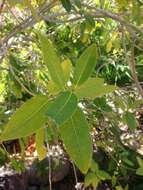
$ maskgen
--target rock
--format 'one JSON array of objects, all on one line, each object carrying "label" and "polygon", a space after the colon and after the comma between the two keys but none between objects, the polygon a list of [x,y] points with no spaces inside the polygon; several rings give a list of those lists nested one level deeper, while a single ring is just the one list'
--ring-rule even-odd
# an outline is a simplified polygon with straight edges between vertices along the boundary
[{"label": "rock", "polygon": [[[49,184],[49,161],[47,156],[45,159],[40,162],[36,158],[35,160],[31,166],[27,167],[26,171],[21,174],[16,173],[16,171],[12,170],[9,166],[3,167],[0,168],[0,190],[29,190],[50,189],[48,188]],[[69,161],[61,160],[59,161],[55,159],[55,161],[53,158],[51,165],[52,172],[51,173],[51,178],[52,184],[59,182],[59,183],[69,175],[71,166]]]},{"label": "rock", "polygon": [[[39,162],[37,158],[33,163],[28,172],[28,183],[31,185],[48,185],[49,183],[49,161],[47,156],[45,159],[40,162]],[[55,167],[54,164],[54,160],[52,160],[52,166],[51,181],[55,183],[56,182],[61,181],[67,175],[69,171],[70,165],[69,161],[61,161],[59,165]]]},{"label": "rock", "polygon": [[11,175],[5,175],[2,177],[0,177],[0,190],[16,190],[18,187],[18,190],[27,190],[27,184],[28,186],[27,181],[25,174],[13,174]]}]

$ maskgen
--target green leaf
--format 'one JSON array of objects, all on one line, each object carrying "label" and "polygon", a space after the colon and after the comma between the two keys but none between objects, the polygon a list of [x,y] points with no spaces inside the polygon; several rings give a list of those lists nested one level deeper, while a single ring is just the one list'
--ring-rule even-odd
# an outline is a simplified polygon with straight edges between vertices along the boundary
[{"label": "green leaf", "polygon": [[70,74],[72,69],[72,64],[70,60],[68,59],[66,60],[64,60],[61,65],[64,73],[65,84],[67,84],[67,82],[68,82],[70,78]]},{"label": "green leaf", "polygon": [[61,0],[61,2],[63,6],[66,10],[68,12],[70,12],[72,7],[71,4],[70,0]]},{"label": "green leaf", "polygon": [[114,99],[115,106],[122,109],[123,110],[127,109],[126,108],[126,105],[123,99],[120,98],[122,97],[116,97],[116,96],[112,99]]},{"label": "green leaf", "polygon": [[80,86],[75,89],[75,93],[79,99],[82,98],[88,98],[95,99],[97,97],[102,96],[106,94],[110,93],[116,90],[117,88],[116,86],[110,85],[105,85],[103,79],[99,78],[91,78],[87,80],[84,84]]},{"label": "green leaf", "polygon": [[137,157],[137,159],[139,166],[143,168],[143,159],[142,159],[139,157]]},{"label": "green leaf", "polygon": [[127,164],[132,167],[134,166],[134,163],[127,158],[125,158],[127,157],[123,158],[123,162]]},{"label": "green leaf", "polygon": [[129,190],[129,184],[126,185],[124,190]]},{"label": "green leaf", "polygon": [[[16,97],[18,98],[22,98],[22,96],[21,85],[20,87],[18,83],[17,85],[17,81],[13,79],[14,80],[10,80],[9,85],[9,86],[11,89],[11,90]],[[11,78],[12,78],[12,77],[11,76]]]},{"label": "green leaf", "polygon": [[48,93],[54,95],[58,94],[61,90],[59,87],[59,86],[56,85],[53,81],[49,81],[47,85]]},{"label": "green leaf", "polygon": [[45,145],[44,147],[45,132],[44,134],[45,129],[43,128],[39,129],[36,133],[36,149],[38,154],[39,160],[42,160],[46,157],[47,153]]},{"label": "green leaf", "polygon": [[142,176],[143,176],[143,168],[139,168],[136,170],[136,174]]},{"label": "green leaf", "polygon": [[85,176],[84,184],[86,188],[87,187],[90,185],[92,185],[94,188],[95,190],[98,185],[99,181],[100,181],[94,173],[91,172],[89,173]]},{"label": "green leaf", "polygon": [[87,173],[88,169],[90,168],[92,156],[92,143],[91,138],[89,132],[89,127],[84,115],[82,111],[81,111],[78,107],[76,111],[73,115],[69,120],[59,127],[61,136],[66,148],[67,152],[71,158],[75,163],[80,170],[84,173]]},{"label": "green leaf", "polygon": [[100,179],[102,180],[111,179],[111,176],[106,172],[107,171],[99,170],[97,174]]},{"label": "green leaf", "polygon": [[37,95],[29,100],[20,107],[11,118],[7,125],[6,125],[3,134],[2,132],[1,140],[9,140],[24,137],[30,135],[39,129],[44,125],[47,120],[46,113],[48,109],[49,105],[48,97],[44,96]]},{"label": "green leaf", "polygon": [[79,0],[74,0],[75,4],[78,8],[81,8],[81,1]]},{"label": "green leaf", "polygon": [[75,85],[75,86],[83,84],[88,78],[91,74],[94,68],[97,61],[98,56],[97,52],[97,48],[95,44],[93,44],[85,50],[78,60],[76,65],[74,73],[73,82]]},{"label": "green leaf", "polygon": [[117,178],[114,174],[112,177],[112,186],[114,187],[116,185],[117,181]]},{"label": "green leaf", "polygon": [[130,130],[132,130],[136,129],[137,125],[137,121],[134,114],[130,112],[126,112],[124,116],[126,122]]},{"label": "green leaf", "polygon": [[107,97],[98,97],[94,100],[94,104],[96,107],[97,108],[105,112],[112,112],[112,108],[108,105],[106,101],[107,101],[106,98]]},{"label": "green leaf", "polygon": [[52,142],[57,142],[58,137],[59,139],[59,134],[57,126],[52,122],[50,120],[48,123],[48,126],[45,131],[45,142],[49,143]]},{"label": "green leaf", "polygon": [[91,27],[95,27],[95,21],[93,17],[89,14],[85,13],[87,14],[84,14],[85,17],[88,23]]},{"label": "green leaf", "polygon": [[111,40],[107,43],[106,48],[106,52],[109,53],[112,49],[113,45]]},{"label": "green leaf", "polygon": [[10,164],[13,169],[18,173],[24,172],[25,168],[24,166],[24,162],[25,161],[21,160],[15,158],[12,158]]},{"label": "green leaf", "polygon": [[98,172],[99,170],[99,168],[98,163],[93,160],[92,159],[91,167],[91,171],[94,172]]},{"label": "green leaf", "polygon": [[60,59],[58,57],[50,40],[48,40],[48,38],[44,35],[39,33],[39,38],[42,52],[45,64],[47,65],[51,78],[55,84],[57,84],[62,90],[64,87],[64,74],[60,63]]},{"label": "green leaf", "polygon": [[65,92],[64,92],[58,96],[55,100],[50,106],[48,110],[47,115],[53,119],[56,123],[60,125],[68,119],[69,119],[76,109],[77,107],[77,100],[76,96],[71,92],[67,91]]},{"label": "green leaf", "polygon": [[116,190],[122,190],[124,189],[120,186],[116,186],[116,188],[115,186]]}]

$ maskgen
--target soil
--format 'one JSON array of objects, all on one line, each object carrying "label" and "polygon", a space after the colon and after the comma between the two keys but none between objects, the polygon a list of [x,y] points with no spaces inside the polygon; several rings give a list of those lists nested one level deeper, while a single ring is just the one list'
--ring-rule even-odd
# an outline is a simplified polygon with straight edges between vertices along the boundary
[{"label": "soil", "polygon": [[[49,187],[49,170],[44,170],[42,169],[49,165],[48,164],[49,159],[45,158],[44,160],[40,162],[36,159],[32,163],[29,168],[28,166],[25,171],[20,174],[15,171],[15,170],[11,169],[9,165],[6,165],[0,168],[0,190],[51,190]],[[94,190],[90,187],[89,187],[85,189],[83,185],[84,179],[84,177],[76,167],[76,176],[78,180],[78,184],[76,184],[75,175],[74,171],[73,166],[69,161],[66,160],[61,162],[59,166],[54,169],[52,169],[51,178],[52,186],[52,190]],[[142,182],[143,178],[141,177],[136,176],[132,176],[130,177],[129,178],[129,190],[143,190],[143,184]],[[106,181],[104,183],[100,184],[96,190],[116,190],[110,186],[112,185]],[[124,181],[121,181],[121,185],[122,183]]]},{"label": "soil", "polygon": [[[21,174],[19,174],[9,168],[3,167],[1,168],[0,183],[0,190],[50,190],[49,185],[49,174],[39,175],[36,167],[34,166],[36,165],[32,165],[30,168]],[[74,173],[69,163],[65,163],[60,169],[55,170],[52,174],[52,190],[75,190],[75,180]],[[78,174],[79,179],[82,180],[82,175],[80,174]]]},{"label": "soil", "polygon": [[[39,173],[39,168],[40,166],[43,171],[42,165],[43,167],[43,164],[48,164],[48,157],[41,162],[40,161],[40,165],[37,165],[37,159],[35,159],[32,165],[23,172],[20,174],[17,173],[13,170],[7,165],[0,168],[0,190],[50,190],[49,185],[49,174],[48,170],[43,173]],[[83,185],[84,177],[76,167],[76,176],[78,179],[78,184],[76,184],[75,175],[74,171],[73,166],[69,161],[66,161],[61,163],[59,168],[54,169],[52,173],[51,174],[52,190],[92,190],[92,188],[87,188],[85,189]],[[102,186],[97,189],[98,190],[112,190],[105,182]]]}]

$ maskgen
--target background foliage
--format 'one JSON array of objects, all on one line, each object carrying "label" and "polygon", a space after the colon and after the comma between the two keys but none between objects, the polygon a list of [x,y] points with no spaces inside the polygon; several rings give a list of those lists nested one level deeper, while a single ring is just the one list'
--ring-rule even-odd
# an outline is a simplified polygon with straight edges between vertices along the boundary
[{"label": "background foliage", "polygon": [[[135,177],[134,188],[137,189],[136,180],[141,179],[143,175],[142,130],[141,116],[142,112],[142,102],[143,92],[142,88],[143,76],[142,46],[143,24],[143,2],[140,0],[95,0],[89,1],[71,0],[36,0],[29,1],[27,0],[2,0],[0,4],[0,77],[1,81],[0,86],[0,122],[1,138],[0,161],[3,164],[8,154],[3,147],[3,143],[7,143],[11,140],[18,138],[20,142],[27,142],[27,137],[34,133],[36,136],[36,147],[40,161],[47,155],[45,144],[49,144],[58,143],[62,140],[64,147],[70,158],[85,175],[85,186],[91,185],[95,188],[101,182],[106,180],[109,183],[116,189],[130,189],[132,186],[132,177]],[[17,163],[12,162],[16,169],[19,168]],[[143,184],[140,184],[141,189]]]}]

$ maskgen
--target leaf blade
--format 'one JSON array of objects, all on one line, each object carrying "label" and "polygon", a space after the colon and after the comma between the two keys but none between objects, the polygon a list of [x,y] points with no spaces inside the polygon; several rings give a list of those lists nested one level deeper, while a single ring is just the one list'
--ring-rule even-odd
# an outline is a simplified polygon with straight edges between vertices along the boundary
[{"label": "leaf blade", "polygon": [[68,119],[73,114],[76,109],[77,105],[77,99],[75,95],[71,92],[69,91],[65,91],[67,92],[64,92],[56,98],[56,100],[52,103],[47,112],[47,115],[53,119],[56,123],[60,125]]},{"label": "leaf blade", "polygon": [[7,124],[3,133],[2,134],[1,139],[4,140],[10,140],[23,137],[30,135],[43,126],[47,119],[45,115],[48,105],[49,107],[49,102],[46,96],[39,96],[37,95],[29,100],[20,107],[11,118],[9,122]]},{"label": "leaf blade", "polygon": [[92,144],[89,132],[89,127],[87,122],[82,111],[81,112],[80,108],[77,108],[76,112],[73,115],[69,120],[62,125],[60,127],[60,133],[63,141],[65,145],[67,151],[71,158],[75,163],[80,170],[84,173],[86,173],[88,170],[90,166],[92,157]]},{"label": "leaf blade", "polygon": [[137,175],[143,176],[143,167],[142,169],[141,167],[137,169],[136,172]]},{"label": "leaf blade", "polygon": [[116,88],[118,87],[111,85],[104,85],[104,80],[100,78],[89,78],[84,84],[76,88],[75,91],[76,96],[80,99],[81,98],[89,98],[93,99],[97,97],[102,96],[108,93],[110,93],[118,89]]},{"label": "leaf blade", "polygon": [[70,0],[60,0],[63,6],[67,12],[70,12],[72,7]]},{"label": "leaf blade", "polygon": [[136,129],[137,125],[137,121],[133,113],[127,111],[123,117],[124,119],[125,117],[125,120],[130,130],[132,130]]},{"label": "leaf blade", "polygon": [[63,89],[64,85],[64,76],[62,68],[60,64],[60,60],[57,55],[51,42],[47,38],[45,35],[39,33],[39,38],[42,52],[44,61],[46,64],[50,74],[51,78],[55,84],[56,84],[61,88]]},{"label": "leaf blade", "polygon": [[46,156],[47,154],[46,147],[44,147],[44,128],[39,129],[36,133],[36,149],[38,154],[39,160],[43,160]]},{"label": "leaf blade", "polygon": [[100,180],[98,178],[95,173],[89,172],[85,177],[84,183],[85,187],[89,187],[87,186],[92,185],[96,190],[96,186],[97,187]]},{"label": "leaf blade", "polygon": [[97,49],[95,44],[93,44],[87,48],[79,58],[76,65],[74,73],[73,84],[74,82],[75,86],[83,84],[88,78],[91,74],[91,73],[94,68],[97,61],[98,54],[97,53]]}]

